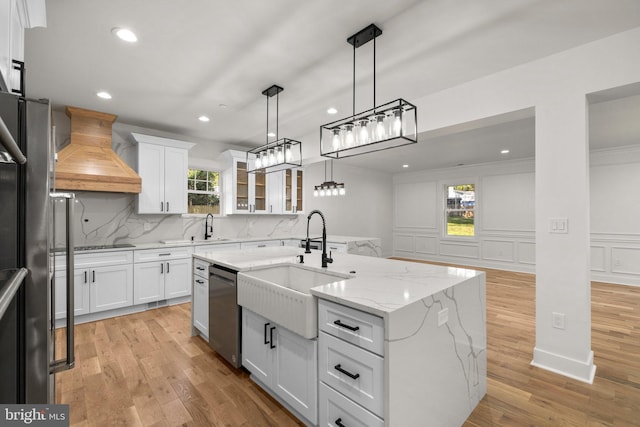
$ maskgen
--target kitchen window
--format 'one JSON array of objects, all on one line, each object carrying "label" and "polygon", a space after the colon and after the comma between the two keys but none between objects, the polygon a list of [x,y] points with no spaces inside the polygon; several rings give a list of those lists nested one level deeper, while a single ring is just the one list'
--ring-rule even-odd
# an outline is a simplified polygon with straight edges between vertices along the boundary
[{"label": "kitchen window", "polygon": [[196,169],[188,169],[187,191],[188,201],[188,213],[193,214],[220,214],[220,193],[219,188],[220,177],[218,171],[212,171]]},{"label": "kitchen window", "polygon": [[445,188],[445,212],[446,236],[462,236],[473,237],[475,234],[474,220],[475,222],[475,205],[476,199],[475,184],[460,184],[458,185],[447,185]]}]

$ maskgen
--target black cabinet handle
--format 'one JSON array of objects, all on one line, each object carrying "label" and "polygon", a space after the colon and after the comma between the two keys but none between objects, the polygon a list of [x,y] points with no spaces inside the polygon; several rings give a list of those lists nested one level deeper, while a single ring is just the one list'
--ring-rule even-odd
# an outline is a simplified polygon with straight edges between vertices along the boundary
[{"label": "black cabinet handle", "polygon": [[270,330],[270,349],[274,349],[276,347],[274,343],[273,336],[273,331],[277,328],[275,327],[271,327]]},{"label": "black cabinet handle", "polygon": [[336,419],[335,422],[336,426],[341,427],[347,427],[342,423],[342,419],[340,418]]},{"label": "black cabinet handle", "polygon": [[270,343],[268,339],[267,338],[267,330],[270,323],[265,323],[264,326],[264,343],[265,345]]},{"label": "black cabinet handle", "polygon": [[84,271],[84,283],[87,283],[88,279],[87,275],[87,271]]},{"label": "black cabinet handle", "polygon": [[161,200],[160,205],[161,203],[161,212],[164,212],[164,204]]},{"label": "black cabinet handle", "polygon": [[164,272],[164,263],[162,263],[160,264],[161,268],[161,274],[165,273]]},{"label": "black cabinet handle", "polygon": [[354,332],[359,330],[360,328],[357,326],[351,326],[343,323],[339,320],[335,320],[337,321],[334,321],[334,324],[340,327],[345,328]]},{"label": "black cabinet handle", "polygon": [[342,368],[340,364],[334,366],[334,369],[348,376],[353,379],[358,379],[360,375],[356,373],[357,374],[353,374],[349,372]]},{"label": "black cabinet handle", "polygon": [[170,273],[170,265],[167,261],[166,266],[166,270],[167,274]]},{"label": "black cabinet handle", "polygon": [[204,281],[197,279],[196,278],[196,282],[200,284],[204,284]]},{"label": "black cabinet handle", "polygon": [[92,282],[95,283],[95,270],[92,270]]},{"label": "black cabinet handle", "polygon": [[206,269],[202,267],[197,266],[199,267],[196,267],[197,270],[203,271]]},{"label": "black cabinet handle", "polygon": [[169,212],[169,202],[166,202],[166,212]]}]

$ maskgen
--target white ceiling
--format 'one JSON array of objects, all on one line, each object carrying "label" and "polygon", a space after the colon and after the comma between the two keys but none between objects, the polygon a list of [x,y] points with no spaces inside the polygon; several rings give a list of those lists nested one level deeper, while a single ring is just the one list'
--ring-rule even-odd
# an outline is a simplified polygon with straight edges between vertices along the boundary
[{"label": "white ceiling", "polygon": [[[636,0],[616,0],[614,8],[610,0],[406,0],[384,1],[358,0],[226,0],[47,0],[48,27],[26,31],[27,95],[52,99],[55,107],[70,105],[118,114],[118,121],[219,143],[230,143],[251,147],[265,143],[266,99],[260,92],[275,83],[285,87],[280,97],[280,137],[305,138],[302,143],[318,145],[318,126],[350,114],[352,107],[352,48],[345,39],[372,22],[384,31],[377,41],[377,103],[401,97],[410,100],[476,78],[635,27],[640,26],[640,3]],[[432,168],[533,156],[533,118],[525,116],[464,130],[457,129],[442,135],[421,135],[421,142],[415,146],[343,160],[391,172],[402,170],[399,164],[415,162],[410,167]],[[357,111],[372,108],[372,43],[357,50]],[[625,142],[637,138],[623,129],[628,120],[614,113],[616,101],[606,100],[602,115],[617,116],[616,122],[604,119],[601,134],[592,128],[592,147],[597,139],[612,144],[612,135]],[[140,39],[136,44],[125,44],[110,33],[113,27],[131,27]],[[94,95],[102,89],[111,92],[113,99],[105,102]],[[625,111],[640,104],[637,97],[625,98]],[[332,105],[340,110],[337,116],[327,116],[326,109]],[[203,113],[212,117],[210,123],[201,123],[196,118]],[[508,156],[498,154],[503,147],[512,150]]]}]

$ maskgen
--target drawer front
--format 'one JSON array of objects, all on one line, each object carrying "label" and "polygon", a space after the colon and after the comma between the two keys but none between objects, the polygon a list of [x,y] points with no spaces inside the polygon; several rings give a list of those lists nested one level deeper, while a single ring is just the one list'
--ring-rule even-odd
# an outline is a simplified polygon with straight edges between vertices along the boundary
[{"label": "drawer front", "polygon": [[[103,266],[127,264],[132,264],[133,260],[133,251],[107,251],[107,252],[84,254],[74,254],[74,269],[85,268],[90,268]],[[55,265],[56,271],[66,270],[66,258],[63,256],[55,256]]]},{"label": "drawer front", "polygon": [[341,424],[348,427],[383,427],[385,422],[381,419],[321,382],[319,386],[319,427],[337,427]]},{"label": "drawer front", "polygon": [[161,261],[173,259],[186,258],[190,257],[193,252],[193,247],[167,247],[169,248],[158,249],[138,250],[134,251],[134,263],[153,261]]},{"label": "drawer front", "polygon": [[194,257],[193,264],[193,269],[194,275],[200,276],[201,277],[208,281],[208,273],[209,263],[205,261],[195,258]]},{"label": "drawer front", "polygon": [[384,356],[384,323],[382,318],[374,315],[328,301],[320,299],[318,305],[318,325],[321,330],[382,356]]},{"label": "drawer front", "polygon": [[380,417],[383,417],[384,373],[384,358],[325,333],[321,332],[319,336],[319,374],[320,380]]}]

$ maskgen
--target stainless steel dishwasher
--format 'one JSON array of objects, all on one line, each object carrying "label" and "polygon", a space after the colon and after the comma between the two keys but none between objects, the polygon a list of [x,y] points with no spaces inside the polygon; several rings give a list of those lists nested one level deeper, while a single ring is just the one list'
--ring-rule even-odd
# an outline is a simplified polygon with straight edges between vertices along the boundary
[{"label": "stainless steel dishwasher", "polygon": [[237,304],[237,271],[215,264],[209,267],[209,345],[221,356],[237,369],[241,364],[240,308]]}]

